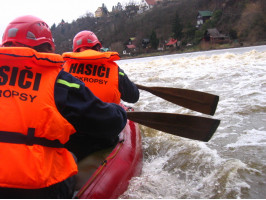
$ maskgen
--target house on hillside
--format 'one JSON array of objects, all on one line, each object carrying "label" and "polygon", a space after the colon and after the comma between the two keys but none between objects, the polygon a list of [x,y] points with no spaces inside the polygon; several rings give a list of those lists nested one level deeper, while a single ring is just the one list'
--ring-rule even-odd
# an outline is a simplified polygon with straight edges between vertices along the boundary
[{"label": "house on hillside", "polygon": [[135,44],[136,43],[136,39],[135,37],[131,37],[124,43],[125,47],[123,51],[123,54],[126,55],[130,55],[134,54],[137,50],[137,48]]},{"label": "house on hillside", "polygon": [[144,38],[141,43],[141,44],[144,49],[147,48],[150,43],[150,39],[148,38]]},{"label": "house on hillside", "polygon": [[95,17],[98,18],[105,16],[107,16],[109,12],[108,11],[106,7],[98,7],[98,8],[95,12]]},{"label": "house on hillside", "polygon": [[172,49],[176,48],[180,46],[181,42],[176,39],[172,38],[165,44],[166,49]]},{"label": "house on hillside", "polygon": [[156,4],[158,2],[155,0],[141,0],[138,13],[142,13],[153,8]]},{"label": "house on hillside", "polygon": [[98,18],[102,17],[103,15],[103,11],[102,7],[98,7],[98,8],[95,12],[95,17]]},{"label": "house on hillside", "polygon": [[218,43],[225,43],[229,42],[229,37],[224,34],[222,34],[215,28],[211,29],[207,29],[204,34],[204,40],[205,42]]},{"label": "house on hillside", "polygon": [[136,46],[133,44],[129,44],[128,46],[127,44],[123,52],[124,55],[134,55],[137,50]]},{"label": "house on hillside", "polygon": [[165,45],[168,47],[172,47],[170,46],[176,47],[177,45],[177,41],[178,43],[177,39],[172,39],[174,38],[170,39],[168,43]]},{"label": "house on hillside", "polygon": [[210,11],[198,11],[197,19],[197,23],[196,27],[198,28],[203,24],[209,19],[210,19],[213,13]]},{"label": "house on hillside", "polygon": [[127,44],[129,45],[133,44],[133,42],[137,39],[135,37],[131,37],[131,39],[130,37]]}]

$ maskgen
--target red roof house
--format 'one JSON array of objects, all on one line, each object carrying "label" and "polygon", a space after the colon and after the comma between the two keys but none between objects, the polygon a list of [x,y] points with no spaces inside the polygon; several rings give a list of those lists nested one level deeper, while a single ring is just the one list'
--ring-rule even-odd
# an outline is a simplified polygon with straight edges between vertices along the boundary
[{"label": "red roof house", "polygon": [[136,46],[132,44],[130,45],[126,45],[128,49],[135,49],[136,47]]},{"label": "red roof house", "polygon": [[171,46],[177,43],[177,40],[172,38],[173,39],[169,39],[171,40],[165,45],[167,46]]},{"label": "red roof house", "polygon": [[144,0],[146,1],[148,5],[150,5],[154,6],[156,3],[156,1],[154,0]]}]

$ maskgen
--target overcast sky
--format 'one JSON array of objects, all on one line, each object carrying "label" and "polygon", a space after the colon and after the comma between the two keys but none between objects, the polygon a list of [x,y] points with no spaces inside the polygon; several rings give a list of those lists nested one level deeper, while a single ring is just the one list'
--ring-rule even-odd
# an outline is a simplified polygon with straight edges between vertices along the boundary
[{"label": "overcast sky", "polygon": [[98,7],[101,7],[103,3],[104,3],[109,11],[112,11],[112,6],[116,6],[119,1],[123,5],[129,2],[139,2],[139,0],[45,0],[41,1],[37,0],[7,0],[1,3],[0,20],[0,34],[1,38],[0,43],[1,43],[3,33],[6,27],[11,21],[17,17],[25,15],[33,15],[40,18],[46,22],[50,27],[55,23],[56,25],[61,22],[62,18],[66,22],[70,23],[73,21],[89,12],[94,13]]}]

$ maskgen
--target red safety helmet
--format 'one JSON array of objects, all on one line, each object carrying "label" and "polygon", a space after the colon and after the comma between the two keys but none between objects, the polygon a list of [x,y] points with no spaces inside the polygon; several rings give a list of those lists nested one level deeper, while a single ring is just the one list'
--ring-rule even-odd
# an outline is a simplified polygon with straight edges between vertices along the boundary
[{"label": "red safety helmet", "polygon": [[101,49],[102,45],[95,34],[93,32],[84,30],[86,31],[82,31],[77,34],[76,35],[73,40],[73,52],[77,52],[81,47],[88,47],[92,48],[96,45],[99,44]]},{"label": "red safety helmet", "polygon": [[13,43],[19,43],[27,46],[34,47],[46,43],[50,44],[51,46],[52,51],[54,52],[55,48],[54,42],[53,40],[51,31],[48,25],[42,20],[34,16],[28,15],[24,16],[22,16],[15,19],[11,22],[10,22],[5,31],[3,35],[2,42],[2,46],[5,46],[5,44],[10,42]]}]

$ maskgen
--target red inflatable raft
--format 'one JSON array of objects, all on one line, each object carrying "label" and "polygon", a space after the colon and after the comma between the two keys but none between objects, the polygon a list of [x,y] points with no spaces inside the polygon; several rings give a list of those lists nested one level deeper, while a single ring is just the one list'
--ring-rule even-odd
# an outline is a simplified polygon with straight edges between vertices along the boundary
[{"label": "red inflatable raft", "polygon": [[[130,179],[135,176],[139,176],[141,172],[142,166],[142,160],[143,156],[142,153],[141,136],[138,124],[128,120],[127,124],[123,131],[120,134],[120,141],[106,158],[102,160],[101,164],[93,173],[75,196],[75,198],[88,199],[116,199],[126,191],[128,187]],[[79,166],[81,168],[85,168],[88,166],[82,166],[82,162]],[[81,171],[82,177],[87,175]],[[96,158],[90,158],[94,160]]]}]

